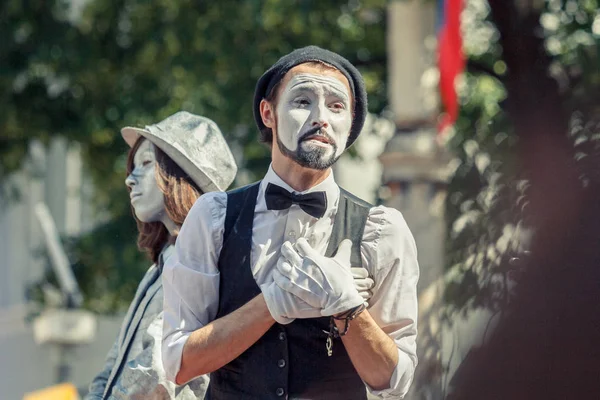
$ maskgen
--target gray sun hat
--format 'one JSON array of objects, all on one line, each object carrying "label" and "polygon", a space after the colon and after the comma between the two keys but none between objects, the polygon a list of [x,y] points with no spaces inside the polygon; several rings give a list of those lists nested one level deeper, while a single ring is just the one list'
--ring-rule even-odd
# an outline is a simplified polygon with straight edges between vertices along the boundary
[{"label": "gray sun hat", "polygon": [[143,136],[159,148],[187,173],[203,192],[224,191],[231,185],[237,172],[237,166],[232,154],[218,126],[210,119],[183,111],[173,114],[159,123],[142,128],[128,127],[121,129],[122,137],[131,148],[140,136]]}]

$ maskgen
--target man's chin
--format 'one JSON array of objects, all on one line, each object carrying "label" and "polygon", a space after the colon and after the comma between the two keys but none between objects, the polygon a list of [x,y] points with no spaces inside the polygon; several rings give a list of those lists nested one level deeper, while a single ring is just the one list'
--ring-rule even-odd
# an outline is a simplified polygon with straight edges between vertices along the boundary
[{"label": "man's chin", "polygon": [[331,167],[337,159],[334,154],[335,154],[336,149],[334,145],[323,143],[326,146],[314,143],[316,141],[304,141],[300,142],[295,152],[288,149],[277,139],[277,144],[282,154],[287,158],[304,168],[322,171]]},{"label": "man's chin", "polygon": [[318,171],[322,171],[326,170],[331,167],[331,165],[324,163],[305,162],[303,161],[294,161],[300,166],[308,170]]},{"label": "man's chin", "polygon": [[324,154],[316,156],[313,151],[309,153],[299,154],[297,158],[294,161],[303,167],[315,170],[325,170],[331,167],[335,163],[336,159],[333,155],[330,154],[326,155]]}]

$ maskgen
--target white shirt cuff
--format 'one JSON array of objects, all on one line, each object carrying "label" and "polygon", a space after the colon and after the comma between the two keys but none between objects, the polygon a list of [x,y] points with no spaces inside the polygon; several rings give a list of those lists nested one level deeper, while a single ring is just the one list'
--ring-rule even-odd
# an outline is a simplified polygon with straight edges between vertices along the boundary
[{"label": "white shirt cuff", "polygon": [[163,342],[162,351],[162,360],[167,380],[175,383],[177,375],[180,369],[183,349],[189,337],[189,334],[185,334],[181,332],[177,332]]},{"label": "white shirt cuff", "polygon": [[398,348],[398,362],[391,376],[389,388],[381,390],[375,390],[365,383],[367,388],[370,393],[383,399],[402,399],[408,391],[414,375],[414,371],[416,366],[411,358],[405,353]]}]

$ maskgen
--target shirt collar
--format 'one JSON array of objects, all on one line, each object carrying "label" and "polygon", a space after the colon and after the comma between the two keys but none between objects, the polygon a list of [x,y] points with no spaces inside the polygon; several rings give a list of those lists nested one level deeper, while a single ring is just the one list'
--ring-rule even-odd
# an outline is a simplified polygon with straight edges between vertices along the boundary
[{"label": "shirt collar", "polygon": [[300,192],[296,191],[279,177],[273,169],[272,163],[262,181],[261,185],[263,194],[268,183],[272,183],[281,187],[290,192],[298,194],[304,194],[319,191],[324,191],[327,199],[327,207],[325,215],[328,215],[332,210],[336,211],[340,193],[339,187],[335,181],[332,168],[327,178],[320,183],[304,191]]}]

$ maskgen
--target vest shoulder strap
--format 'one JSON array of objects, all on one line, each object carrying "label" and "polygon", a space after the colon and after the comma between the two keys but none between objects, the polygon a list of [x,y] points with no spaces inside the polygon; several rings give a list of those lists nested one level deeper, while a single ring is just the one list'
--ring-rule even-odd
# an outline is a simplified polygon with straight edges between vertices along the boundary
[{"label": "vest shoulder strap", "polygon": [[361,247],[360,247],[366,222],[372,205],[369,203],[357,197],[340,187],[340,198],[333,228],[326,255],[330,257],[334,255],[342,240],[349,239],[352,241],[351,262],[352,267],[362,267]]},{"label": "vest shoulder strap", "polygon": [[247,207],[251,207],[254,209],[259,188],[260,181],[256,182],[227,192],[227,199],[226,214],[224,226],[223,240],[223,244],[225,244],[230,235],[233,228],[241,213],[241,211]]}]

